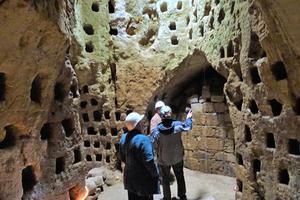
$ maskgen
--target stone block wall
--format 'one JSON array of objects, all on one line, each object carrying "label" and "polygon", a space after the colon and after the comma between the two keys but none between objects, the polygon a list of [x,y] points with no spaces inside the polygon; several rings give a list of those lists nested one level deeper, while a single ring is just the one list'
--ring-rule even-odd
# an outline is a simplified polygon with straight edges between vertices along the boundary
[{"label": "stone block wall", "polygon": [[204,86],[202,90],[202,94],[198,99],[198,96],[193,96],[190,100],[193,113],[193,130],[183,135],[183,139],[185,148],[185,165],[189,168],[207,173],[220,174],[230,176],[234,176],[235,157],[234,156],[234,136],[232,124],[229,115],[229,110],[227,104],[226,104],[224,95],[210,95],[209,86]]}]

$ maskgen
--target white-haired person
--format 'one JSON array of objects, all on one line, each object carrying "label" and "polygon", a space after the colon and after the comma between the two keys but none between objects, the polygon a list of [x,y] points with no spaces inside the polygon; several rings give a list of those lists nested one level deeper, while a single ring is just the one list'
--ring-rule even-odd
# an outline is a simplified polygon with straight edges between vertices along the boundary
[{"label": "white-haired person", "polygon": [[182,132],[192,130],[192,111],[190,110],[187,115],[185,122],[177,121],[172,119],[172,109],[168,106],[163,106],[161,109],[162,122],[152,131],[151,136],[157,159],[158,166],[159,170],[162,180],[164,200],[171,200],[170,179],[169,181],[170,173],[170,169],[172,168],[174,172],[177,182],[177,194],[180,200],[186,200],[186,188],[183,169],[184,164],[183,161],[184,153],[184,149],[181,136]]},{"label": "white-haired person", "polygon": [[125,122],[128,132],[123,134],[120,140],[120,145],[119,154],[121,161],[125,163],[124,174],[124,186],[127,191],[128,189],[128,200],[153,200],[153,194],[159,194],[159,176],[157,168],[154,162],[153,147],[149,136],[147,136],[142,133],[144,129],[144,115],[141,115],[135,112],[132,112],[126,117]]},{"label": "white-haired person", "polygon": [[156,126],[162,121],[161,118],[160,114],[160,110],[164,105],[165,107],[165,103],[162,101],[157,101],[155,105],[155,115],[151,118],[150,125],[150,134]]}]

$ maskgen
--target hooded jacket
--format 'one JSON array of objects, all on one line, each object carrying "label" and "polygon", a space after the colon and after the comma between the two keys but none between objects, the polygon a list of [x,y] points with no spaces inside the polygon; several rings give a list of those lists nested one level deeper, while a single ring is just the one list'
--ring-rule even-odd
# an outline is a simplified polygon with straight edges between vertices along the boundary
[{"label": "hooded jacket", "polygon": [[149,136],[146,136],[136,130],[132,130],[127,133],[123,134],[120,140],[120,151],[119,155],[121,160],[125,163],[124,176],[124,183],[125,189],[141,196],[150,195],[159,193],[158,175],[158,171],[154,162],[153,148]]},{"label": "hooded jacket", "polygon": [[171,119],[165,119],[152,131],[151,136],[151,140],[153,144],[156,153],[157,159],[158,164],[168,166],[174,165],[183,160],[184,153],[184,149],[181,137],[182,132],[192,130],[192,118],[188,118],[185,122],[176,121]]}]

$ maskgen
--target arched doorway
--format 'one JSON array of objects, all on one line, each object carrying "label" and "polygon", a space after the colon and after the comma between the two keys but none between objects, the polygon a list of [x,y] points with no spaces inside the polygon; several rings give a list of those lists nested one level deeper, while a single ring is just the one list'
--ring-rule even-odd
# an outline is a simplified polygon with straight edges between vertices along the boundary
[{"label": "arched doorway", "polygon": [[162,87],[157,91],[148,107],[148,115],[151,116],[153,112],[152,109],[155,101],[162,100],[173,109],[174,118],[181,120],[185,119],[186,111],[189,106],[193,112],[193,129],[188,134],[184,134],[183,139],[185,150],[185,166],[191,169],[198,170],[206,173],[219,174],[229,176],[234,176],[234,165],[235,161],[234,152],[234,134],[232,124],[229,115],[229,110],[223,90],[226,79],[215,70],[206,59],[204,55],[198,52],[185,59],[177,69],[173,73],[173,77]]}]

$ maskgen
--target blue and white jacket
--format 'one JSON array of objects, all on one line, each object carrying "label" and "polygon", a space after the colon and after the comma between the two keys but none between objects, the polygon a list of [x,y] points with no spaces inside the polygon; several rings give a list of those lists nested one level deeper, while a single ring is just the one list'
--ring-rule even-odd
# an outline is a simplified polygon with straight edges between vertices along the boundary
[{"label": "blue and white jacket", "polygon": [[157,159],[158,164],[168,166],[174,165],[183,160],[184,153],[184,149],[181,137],[182,132],[192,130],[192,118],[188,118],[185,122],[177,121],[170,119],[164,119],[152,132],[150,137],[154,147],[156,153]]}]

